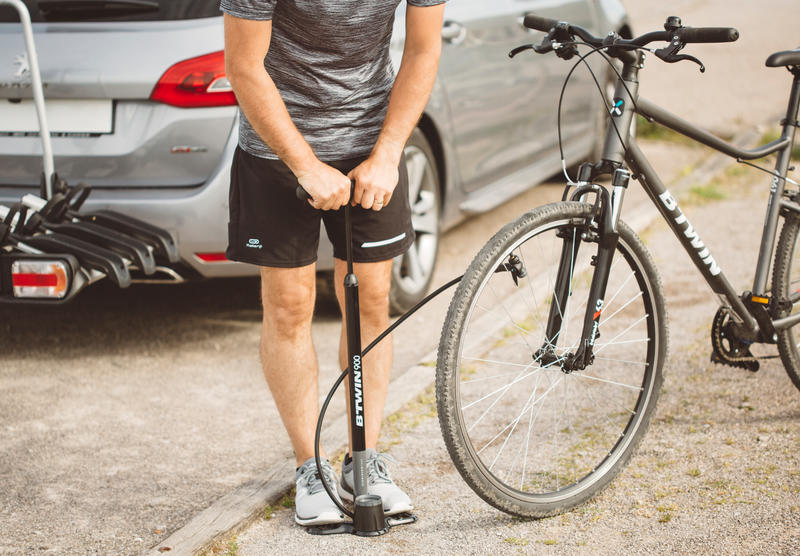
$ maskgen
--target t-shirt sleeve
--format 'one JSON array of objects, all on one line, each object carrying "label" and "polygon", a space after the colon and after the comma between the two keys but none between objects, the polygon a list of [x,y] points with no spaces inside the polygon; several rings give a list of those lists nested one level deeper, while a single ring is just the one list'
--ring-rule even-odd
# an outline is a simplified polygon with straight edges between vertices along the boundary
[{"label": "t-shirt sleeve", "polygon": [[272,19],[275,6],[278,0],[220,0],[220,10],[232,16],[244,19],[257,20],[270,20]]},{"label": "t-shirt sleeve", "polygon": [[407,0],[408,4],[413,6],[424,7],[438,5],[447,2],[447,0]]}]

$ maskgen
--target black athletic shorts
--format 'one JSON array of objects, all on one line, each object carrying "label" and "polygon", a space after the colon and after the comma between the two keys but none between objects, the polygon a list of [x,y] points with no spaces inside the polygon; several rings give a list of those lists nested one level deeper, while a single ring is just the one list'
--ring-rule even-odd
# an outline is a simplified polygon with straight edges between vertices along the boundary
[{"label": "black athletic shorts", "polygon": [[[230,260],[270,267],[300,267],[316,262],[321,219],[334,249],[334,257],[346,260],[344,208],[334,211],[317,210],[296,197],[297,179],[282,161],[256,157],[237,147],[232,164],[229,203],[230,214],[229,229],[229,244],[225,256]],[[358,262],[376,262],[390,259],[405,252],[414,240],[408,194],[408,179],[405,162],[401,160],[399,168],[399,182],[393,193],[389,204],[379,211],[367,210],[360,206],[351,207],[353,242],[353,261]],[[361,157],[328,164],[347,174],[367,158]]]}]

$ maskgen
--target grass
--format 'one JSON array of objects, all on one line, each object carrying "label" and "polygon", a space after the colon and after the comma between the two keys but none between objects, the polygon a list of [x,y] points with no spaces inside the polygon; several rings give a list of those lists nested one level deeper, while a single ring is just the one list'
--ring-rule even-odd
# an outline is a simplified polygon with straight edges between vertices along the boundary
[{"label": "grass", "polygon": [[240,547],[237,542],[237,538],[235,536],[224,541],[220,541],[216,543],[206,552],[206,556],[238,556]]},{"label": "grass", "polygon": [[689,191],[690,202],[698,204],[721,200],[725,198],[725,194],[722,192],[718,183],[713,181],[704,186],[699,186],[699,185],[691,187]]},{"label": "grass", "polygon": [[[382,436],[378,447],[380,451],[386,451],[392,446],[400,443],[409,432],[417,427],[425,420],[436,417],[437,411],[434,387],[430,386],[400,410],[388,416],[384,421]],[[462,365],[462,376],[469,371]]]},{"label": "grass", "polygon": [[275,505],[268,505],[262,510],[261,515],[262,519],[269,520],[274,516],[275,512],[282,508],[290,509],[294,507],[295,488],[293,488],[288,492],[279,500],[277,501]]},{"label": "grass", "polygon": [[653,140],[664,141],[688,145],[699,145],[696,142],[666,127],[650,121],[637,114],[637,125],[636,132],[638,140]]},{"label": "grass", "polygon": [[516,546],[527,546],[530,542],[524,538],[510,537],[506,537],[503,542]]},{"label": "grass", "polygon": [[224,551],[223,556],[236,556],[239,551],[239,547],[235,537],[230,540],[227,544],[225,552]]}]

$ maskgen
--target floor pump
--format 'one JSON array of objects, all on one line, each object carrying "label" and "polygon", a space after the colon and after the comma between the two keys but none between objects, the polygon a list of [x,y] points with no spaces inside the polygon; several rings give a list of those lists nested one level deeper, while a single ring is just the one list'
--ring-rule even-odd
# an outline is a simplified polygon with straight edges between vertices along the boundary
[{"label": "floor pump", "polygon": [[[409,514],[387,518],[384,514],[382,498],[378,495],[368,494],[368,475],[366,461],[363,374],[362,352],[358,292],[358,280],[353,269],[351,207],[348,202],[344,207],[345,217],[346,251],[347,274],[344,279],[345,311],[345,320],[348,360],[348,369],[333,388],[335,390],[345,376],[349,376],[350,420],[354,485],[354,508],[353,512],[340,505],[340,509],[354,521],[334,527],[312,527],[307,530],[312,534],[331,534],[350,533],[360,536],[378,536],[386,533],[391,526],[416,522],[416,516]],[[329,488],[320,467],[319,449],[316,454],[317,468],[325,489],[334,501],[339,505]],[[311,198],[302,187],[298,186],[297,191],[298,198],[305,201]]]}]

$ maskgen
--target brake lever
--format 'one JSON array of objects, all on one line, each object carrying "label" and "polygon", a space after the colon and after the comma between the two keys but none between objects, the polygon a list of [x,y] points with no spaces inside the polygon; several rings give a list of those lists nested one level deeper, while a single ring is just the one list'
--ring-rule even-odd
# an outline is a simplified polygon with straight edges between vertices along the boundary
[{"label": "brake lever", "polygon": [[674,63],[686,60],[696,63],[699,67],[701,73],[705,73],[705,66],[699,59],[693,56],[685,54],[677,54],[686,45],[675,38],[668,46],[655,50],[655,55],[662,60],[668,63]]},{"label": "brake lever", "polygon": [[529,49],[534,50],[537,48],[532,44],[525,44],[527,45],[522,45],[511,50],[508,54],[509,58],[513,58],[517,55],[524,51]]},{"label": "brake lever", "polygon": [[571,42],[575,39],[570,32],[568,23],[564,22],[560,22],[547,33],[543,38],[541,43],[537,45],[529,44],[518,47],[509,52],[509,57],[512,58],[518,54],[526,50],[531,49],[540,54],[548,53],[555,50],[557,57],[567,60],[578,54],[578,50],[576,45]]},{"label": "brake lever", "polygon": [[552,41],[545,37],[541,44],[537,45],[531,44],[522,45],[511,50],[508,54],[509,58],[513,58],[519,54],[527,50],[532,50],[540,54],[544,54],[550,52],[554,50]]}]

